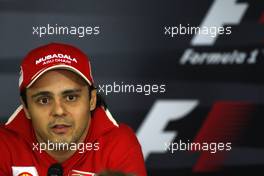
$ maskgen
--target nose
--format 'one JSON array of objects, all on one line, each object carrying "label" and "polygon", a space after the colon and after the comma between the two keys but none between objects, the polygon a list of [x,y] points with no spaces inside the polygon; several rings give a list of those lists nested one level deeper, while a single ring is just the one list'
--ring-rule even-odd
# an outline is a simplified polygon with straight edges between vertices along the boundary
[{"label": "nose", "polygon": [[55,100],[53,105],[52,112],[52,116],[55,117],[64,117],[66,115],[66,111],[64,105],[63,107],[63,102],[60,101],[62,100]]}]

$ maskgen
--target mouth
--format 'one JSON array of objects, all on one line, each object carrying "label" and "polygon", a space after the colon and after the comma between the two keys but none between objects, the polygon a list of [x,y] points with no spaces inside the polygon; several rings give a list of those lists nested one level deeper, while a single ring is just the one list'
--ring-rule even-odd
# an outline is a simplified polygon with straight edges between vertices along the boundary
[{"label": "mouth", "polygon": [[51,127],[52,132],[54,132],[56,134],[64,134],[68,132],[68,131],[71,127],[71,125],[63,124],[56,124]]}]

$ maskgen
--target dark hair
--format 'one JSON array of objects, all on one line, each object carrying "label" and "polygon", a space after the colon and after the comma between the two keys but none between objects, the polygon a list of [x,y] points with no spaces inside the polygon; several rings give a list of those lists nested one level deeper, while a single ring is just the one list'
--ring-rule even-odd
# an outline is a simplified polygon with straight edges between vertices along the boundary
[{"label": "dark hair", "polygon": [[[96,99],[97,97],[96,107],[100,107],[101,105],[105,110],[107,107],[107,106],[103,97],[98,93],[97,92]],[[28,106],[26,93],[26,89],[25,89],[21,91],[20,94],[21,98],[24,103],[27,109]],[[98,89],[92,85],[93,86],[88,86],[89,97],[91,97],[91,91],[95,89]]]},{"label": "dark hair", "polygon": [[[96,97],[96,107],[101,107],[101,106],[105,109],[107,109],[107,105],[103,96],[97,92]],[[91,91],[95,89],[98,89],[92,86],[90,86],[89,91],[89,97],[91,97]]]}]

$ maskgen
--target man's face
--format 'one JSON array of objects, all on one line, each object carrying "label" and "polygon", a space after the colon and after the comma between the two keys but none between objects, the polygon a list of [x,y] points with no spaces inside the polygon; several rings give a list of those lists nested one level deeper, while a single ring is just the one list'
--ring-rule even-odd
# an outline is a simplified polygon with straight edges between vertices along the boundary
[{"label": "man's face", "polygon": [[96,92],[94,89],[91,93],[91,97],[89,97],[88,86],[82,78],[73,72],[65,70],[52,70],[47,72],[37,79],[31,87],[27,89],[26,96],[27,96],[28,108],[25,108],[26,113],[28,118],[32,120],[32,123],[38,142],[46,142],[48,141],[56,143],[77,143],[83,141],[88,131],[91,115],[90,111],[95,108],[96,100]]}]

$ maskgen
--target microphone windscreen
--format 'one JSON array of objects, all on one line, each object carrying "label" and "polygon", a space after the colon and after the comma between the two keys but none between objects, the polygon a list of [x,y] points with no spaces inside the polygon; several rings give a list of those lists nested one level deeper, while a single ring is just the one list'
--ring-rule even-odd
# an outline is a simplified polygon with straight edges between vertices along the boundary
[{"label": "microphone windscreen", "polygon": [[47,176],[63,176],[63,170],[62,166],[58,163],[54,164],[49,167]]}]

